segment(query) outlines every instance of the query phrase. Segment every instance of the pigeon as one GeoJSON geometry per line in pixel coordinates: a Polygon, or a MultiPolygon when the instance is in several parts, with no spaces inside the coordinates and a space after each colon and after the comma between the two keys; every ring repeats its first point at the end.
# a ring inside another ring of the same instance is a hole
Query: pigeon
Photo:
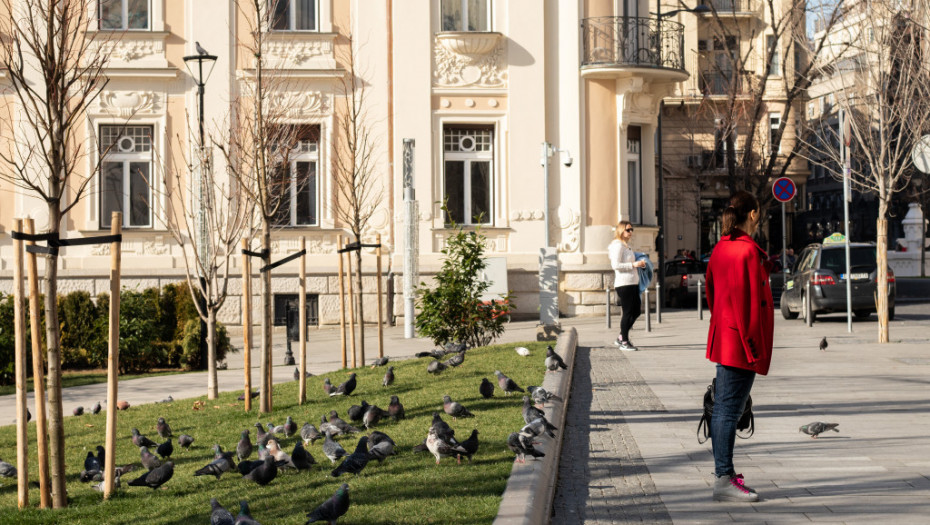
{"type": "Polygon", "coordinates": [[[367,464],[369,459],[368,452],[368,436],[361,436],[355,450],[352,454],[344,458],[341,464],[331,472],[332,477],[338,477],[343,473],[351,473],[357,475],[364,469],[367,464]]]}
{"type": "MultiPolygon", "coordinates": [[[[298,381],[300,378],[300,372],[299,367],[295,367],[294,374],[293,373],[294,381],[298,381]]],[[[308,371],[305,371],[304,377],[306,378],[313,377],[313,374],[308,371]]]]}
{"type": "Polygon", "coordinates": [[[524,347],[516,347],[515,350],[517,354],[521,356],[526,357],[530,355],[530,351],[528,348],[524,347]]]}
{"type": "Polygon", "coordinates": [[[268,433],[273,435],[276,434],[284,434],[285,430],[285,425],[275,425],[269,421],[267,424],[268,433]]]}
{"type": "Polygon", "coordinates": [[[236,448],[237,460],[240,461],[244,460],[251,456],[253,449],[253,445],[250,440],[249,434],[249,430],[246,429],[241,432],[241,437],[237,444],[236,448]]]}
{"type": "Polygon", "coordinates": [[[88,451],[87,456],[84,462],[84,469],[89,471],[94,470],[102,471],[105,464],[105,451],[103,447],[98,445],[96,448],[98,454],[96,457],[93,452],[88,451]]]}
{"type": "Polygon", "coordinates": [[[490,399],[493,395],[494,391],[494,386],[487,378],[483,378],[479,389],[480,394],[486,399],[490,399]]]}
{"type": "Polygon", "coordinates": [[[498,386],[508,395],[514,392],[525,392],[524,389],[520,388],[513,380],[506,376],[500,371],[496,371],[494,372],[498,379],[498,386]]]}
{"type": "Polygon", "coordinates": [[[537,418],[524,426],[521,430],[521,434],[529,435],[532,437],[536,437],[544,433],[551,437],[555,437],[555,436],[545,418],[537,418]]]}
{"type": "Polygon", "coordinates": [[[267,444],[267,442],[272,436],[272,434],[266,432],[265,429],[260,422],[256,422],[254,426],[255,426],[257,430],[256,435],[256,443],[263,445],[267,444]]]}
{"type": "Polygon", "coordinates": [[[84,414],[84,410],[83,406],[78,406],[73,409],[73,415],[76,416],[81,416],[84,414]]]}
{"type": "Polygon", "coordinates": [[[168,404],[173,402],[174,400],[172,396],[170,394],[169,396],[159,401],[158,403],[164,404],[168,404]]]}
{"type": "Polygon", "coordinates": [[[257,451],[258,461],[262,461],[270,455],[268,450],[265,444],[259,443],[257,446],[257,451]]]}
{"type": "Polygon", "coordinates": [[[236,518],[234,525],[260,525],[260,523],[258,522],[251,516],[247,500],[243,500],[239,501],[240,507],[239,513],[236,518]]]}
{"type": "Polygon", "coordinates": [[[819,349],[822,351],[826,351],[826,350],[828,346],[828,342],[826,337],[823,337],[821,341],[820,340],[819,349]]]}
{"type": "Polygon", "coordinates": [[[305,525],[320,521],[328,522],[330,525],[334,525],[339,517],[343,516],[347,512],[350,503],[349,496],[349,485],[344,483],[337,490],[332,497],[319,506],[311,512],[307,514],[308,520],[305,525]]]}
{"type": "Polygon", "coordinates": [[[427,368],[427,372],[433,374],[439,374],[444,371],[447,367],[447,365],[437,360],[432,360],[429,364],[427,368]]]}
{"type": "Polygon", "coordinates": [[[324,382],[322,386],[323,389],[326,394],[329,395],[331,394],[333,387],[331,383],[329,378],[325,378],[324,382]]]}
{"type": "Polygon", "coordinates": [[[9,463],[0,459],[0,477],[4,477],[11,478],[17,477],[17,471],[16,467],[9,463]]]}
{"type": "Polygon", "coordinates": [[[131,428],[132,437],[132,441],[135,446],[139,447],[143,447],[155,448],[158,444],[143,435],[140,434],[137,428],[131,428]]]}
{"type": "Polygon", "coordinates": [[[183,434],[179,436],[178,441],[179,445],[184,448],[189,449],[194,441],[194,439],[191,435],[183,434]]]}
{"type": "Polygon", "coordinates": [[[431,425],[431,429],[435,429],[437,435],[440,440],[453,444],[457,444],[458,443],[454,436],[454,430],[444,421],[442,419],[438,412],[433,412],[433,419],[431,425]]]}
{"type": "Polygon", "coordinates": [[[273,457],[269,456],[264,459],[262,464],[255,468],[247,474],[242,478],[251,480],[263,486],[271,482],[278,475],[278,467],[273,457]]]}
{"type": "MultiPolygon", "coordinates": [[[[104,483],[101,476],[100,483],[91,486],[95,491],[102,492],[104,491],[104,483]]],[[[121,476],[117,475],[114,479],[114,483],[113,487],[117,489],[121,487],[121,476]]]]}
{"type": "Polygon", "coordinates": [[[140,449],[140,454],[141,462],[147,470],[151,471],[160,466],[161,466],[161,463],[155,455],[150,452],[147,447],[143,446],[140,449]]]}
{"type": "Polygon", "coordinates": [[[159,417],[156,424],[156,430],[158,434],[161,438],[165,439],[173,435],[170,427],[166,421],[164,417],[159,417]]]}
{"type": "Polygon", "coordinates": [[[412,447],[412,451],[416,453],[423,452],[428,452],[427,441],[425,438],[421,443],[412,447]]]}
{"type": "Polygon", "coordinates": [[[305,449],[301,441],[298,440],[295,444],[291,457],[291,461],[294,467],[300,470],[309,470],[316,462],[315,458],[305,449]]]}
{"type": "Polygon", "coordinates": [[[456,343],[454,342],[449,342],[444,345],[444,351],[447,353],[455,353],[467,350],[468,349],[467,345],[463,342],[456,343]]]}
{"type": "Polygon", "coordinates": [[[433,454],[436,459],[436,464],[439,465],[441,457],[457,456],[457,462],[461,464],[461,455],[467,455],[467,451],[459,445],[443,439],[439,437],[436,427],[431,427],[427,437],[426,444],[429,451],[433,454]]]}
{"type": "Polygon", "coordinates": [[[322,447],[324,455],[331,460],[332,464],[335,464],[337,460],[347,455],[346,450],[338,443],[333,440],[331,432],[326,432],[325,438],[322,447]]]}
{"type": "Polygon", "coordinates": [[[268,441],[268,451],[272,458],[273,457],[280,468],[296,468],[290,455],[281,449],[275,438],[268,441]]]}
{"type": "Polygon", "coordinates": [[[818,422],[820,421],[807,424],[800,427],[798,431],[809,435],[813,438],[817,438],[819,434],[831,430],[838,433],[840,431],[836,428],[839,423],[834,423],[818,422]]]}
{"type": "MultiPolygon", "coordinates": [[[[261,394],[258,392],[251,392],[250,390],[250,398],[254,399],[255,398],[259,396],[261,394]]],[[[237,399],[239,401],[244,401],[245,399],[245,392],[244,392],[238,396],[237,399]]]]}
{"type": "Polygon", "coordinates": [[[315,426],[307,422],[306,421],[300,431],[300,435],[305,445],[310,444],[312,445],[317,440],[321,438],[322,436],[315,426]]]}
{"type": "Polygon", "coordinates": [[[331,410],[329,416],[328,422],[333,425],[344,433],[357,433],[361,431],[354,426],[350,425],[340,418],[339,419],[338,414],[335,410],[331,410]]]}
{"type": "Polygon", "coordinates": [[[243,476],[244,476],[259,466],[264,464],[264,458],[258,460],[250,461],[248,460],[240,462],[237,466],[237,471],[243,476]]]}
{"type": "Polygon", "coordinates": [[[541,387],[533,386],[528,386],[527,389],[528,393],[532,396],[534,402],[538,405],[544,406],[546,402],[553,400],[559,401],[563,401],[562,398],[548,391],[541,387]]]}
{"type": "Polygon", "coordinates": [[[381,463],[387,456],[396,454],[395,450],[396,444],[388,435],[381,432],[375,431],[369,437],[369,448],[368,452],[371,459],[377,459],[381,463]]]}
{"type": "Polygon", "coordinates": [[[531,404],[528,396],[523,396],[523,408],[522,413],[525,423],[528,424],[537,419],[542,419],[546,428],[550,430],[559,430],[555,426],[548,422],[545,416],[545,412],[537,408],[531,404]]]}
{"type": "Polygon", "coordinates": [[[471,463],[472,457],[477,451],[479,443],[478,442],[478,435],[479,433],[477,429],[474,429],[468,439],[460,443],[461,448],[465,450],[464,456],[466,456],[471,463]]]}
{"type": "Polygon", "coordinates": [[[96,415],[100,413],[102,409],[102,406],[100,402],[98,402],[100,401],[96,402],[91,411],[93,415],[96,415]]]}
{"type": "Polygon", "coordinates": [[[560,355],[555,352],[551,345],[547,346],[547,351],[545,361],[545,365],[548,371],[556,371],[559,369],[567,369],[567,366],[564,362],[560,355]]]}
{"type": "Polygon", "coordinates": [[[368,408],[363,417],[363,423],[367,429],[379,423],[382,418],[389,416],[388,412],[374,405],[373,405],[368,408]]]}
{"type": "Polygon", "coordinates": [[[204,56],[210,54],[200,45],[199,41],[195,41],[195,49],[199,55],[204,56]]]}
{"type": "Polygon", "coordinates": [[[386,372],[383,378],[382,385],[384,387],[390,386],[394,382],[395,378],[394,370],[394,366],[390,366],[386,372]]]}
{"type": "Polygon", "coordinates": [[[451,356],[449,359],[444,362],[444,364],[450,367],[455,367],[459,366],[464,363],[465,357],[465,350],[457,353],[451,356]]]}
{"type": "Polygon", "coordinates": [[[385,366],[389,361],[389,357],[385,356],[374,361],[372,366],[371,368],[379,367],[381,366],[385,366]]]}
{"type": "Polygon", "coordinates": [[[211,498],[210,502],[212,507],[211,516],[211,525],[234,525],[235,521],[231,513],[220,504],[216,498],[211,498]]]}
{"type": "Polygon", "coordinates": [[[383,442],[390,442],[392,446],[396,446],[396,444],[391,437],[382,432],[378,431],[373,431],[369,436],[369,446],[374,446],[379,444],[383,442]]]}
{"type": "Polygon", "coordinates": [[[447,351],[443,349],[434,349],[427,352],[418,352],[416,355],[417,358],[430,357],[437,360],[444,358],[447,355],[454,352],[447,351]]]}
{"type": "Polygon", "coordinates": [[[517,455],[517,461],[525,464],[525,456],[528,454],[535,458],[544,457],[544,453],[535,449],[530,439],[521,433],[513,432],[508,437],[507,443],[508,447],[512,451],[517,455]]]}
{"type": "Polygon", "coordinates": [[[101,470],[82,470],[79,476],[79,480],[85,483],[93,481],[97,481],[98,482],[103,481],[103,474],[101,470]]]}
{"type": "Polygon", "coordinates": [[[286,421],[284,425],[284,435],[286,439],[293,435],[297,433],[298,430],[297,425],[293,420],[291,416],[287,416],[286,421]]]}
{"type": "Polygon", "coordinates": [[[169,461],[164,464],[146,473],[130,482],[128,486],[148,486],[154,490],[160,487],[165,483],[170,480],[174,472],[174,466],[173,462],[169,461]]]}
{"type": "Polygon", "coordinates": [[[212,462],[205,466],[195,471],[194,476],[214,475],[218,480],[223,473],[231,471],[235,466],[232,452],[223,452],[219,444],[215,444],[213,448],[214,452],[214,458],[212,462]]]}
{"type": "Polygon", "coordinates": [[[391,398],[388,410],[388,413],[395,422],[400,419],[405,419],[405,413],[404,406],[401,404],[397,395],[392,395],[391,398]]]}
{"type": "Polygon", "coordinates": [[[473,417],[474,415],[458,402],[452,401],[450,396],[444,394],[443,399],[443,407],[446,414],[452,416],[453,420],[459,417],[473,417]]]}
{"type": "Polygon", "coordinates": [[[329,394],[331,397],[338,396],[347,396],[351,394],[355,389],[357,384],[356,381],[356,374],[351,372],[349,379],[341,384],[330,392],[329,394]]]}
{"type": "Polygon", "coordinates": [[[165,442],[159,445],[156,449],[156,453],[164,459],[168,459],[172,455],[174,450],[173,445],[171,438],[168,438],[165,442]]]}
{"type": "Polygon", "coordinates": [[[334,425],[328,422],[326,415],[321,415],[321,421],[319,431],[323,434],[329,433],[335,436],[340,435],[344,433],[341,429],[334,425]]]}
{"type": "Polygon", "coordinates": [[[361,421],[364,414],[367,410],[370,405],[368,404],[366,400],[362,400],[361,405],[353,405],[347,410],[347,414],[351,421],[361,421]]]}

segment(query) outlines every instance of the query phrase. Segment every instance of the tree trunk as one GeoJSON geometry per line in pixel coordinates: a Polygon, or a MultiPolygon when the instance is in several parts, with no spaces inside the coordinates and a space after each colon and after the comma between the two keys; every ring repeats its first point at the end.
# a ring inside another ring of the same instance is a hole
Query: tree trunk
{"type": "MultiPolygon", "coordinates": [[[[365,334],[363,294],[362,275],[362,271],[361,248],[355,252],[357,264],[356,265],[356,278],[358,298],[358,316],[359,334],[360,362],[361,366],[365,366],[365,334]]],[[[356,240],[361,243],[360,235],[356,240]]]]}
{"type": "MultiPolygon", "coordinates": [[[[48,374],[47,388],[48,401],[49,460],[51,487],[52,507],[56,509],[67,507],[65,460],[65,442],[63,424],[63,415],[61,375],[60,331],[57,298],[57,254],[48,254],[45,274],[45,307],[48,374]]],[[[49,232],[58,233],[60,221],[60,212],[57,201],[49,204],[49,232]]]]}
{"type": "Polygon", "coordinates": [[[216,399],[218,395],[216,356],[216,311],[208,304],[207,311],[207,332],[206,336],[207,340],[208,380],[208,390],[207,395],[210,400],[216,399]]]}
{"type": "Polygon", "coordinates": [[[884,219],[887,207],[884,203],[880,204],[879,218],[877,221],[877,244],[876,248],[877,268],[877,287],[876,308],[878,316],[878,343],[889,343],[888,306],[888,282],[887,259],[887,219],[884,219]]]}
{"type": "MultiPolygon", "coordinates": [[[[261,384],[260,397],[260,413],[270,413],[272,409],[271,374],[272,352],[272,301],[271,278],[270,272],[266,271],[261,273],[262,318],[261,322],[262,330],[261,384]]],[[[263,264],[268,264],[270,260],[271,241],[270,228],[268,221],[264,219],[262,229],[262,250],[267,256],[262,258],[263,264]]]]}

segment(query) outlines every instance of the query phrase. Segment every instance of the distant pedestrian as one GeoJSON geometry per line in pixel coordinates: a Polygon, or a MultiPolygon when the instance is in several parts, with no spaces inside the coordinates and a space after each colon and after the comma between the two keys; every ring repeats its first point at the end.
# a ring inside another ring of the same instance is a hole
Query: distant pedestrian
{"type": "Polygon", "coordinates": [[[629,339],[629,331],[640,314],[641,304],[639,289],[640,282],[638,268],[646,267],[646,260],[637,261],[634,251],[629,245],[634,229],[630,221],[621,221],[617,226],[615,232],[615,239],[608,245],[608,254],[611,265],[615,273],[614,284],[618,299],[618,303],[622,310],[620,326],[620,333],[614,344],[624,351],[636,351],[637,349],[629,339]]]}
{"type": "Polygon", "coordinates": [[[759,495],[744,482],[742,475],[734,472],[733,455],[738,420],[742,414],[756,375],[768,373],[772,351],[774,315],[771,291],[767,284],[771,265],[766,254],[751,237],[758,228],[761,213],[756,198],[744,190],[733,195],[722,217],[723,236],[713,251],[706,272],[706,296],[711,315],[706,355],[709,360],[716,363],[715,403],[711,423],[711,434],[715,466],[714,501],[758,501],[759,495]]]}

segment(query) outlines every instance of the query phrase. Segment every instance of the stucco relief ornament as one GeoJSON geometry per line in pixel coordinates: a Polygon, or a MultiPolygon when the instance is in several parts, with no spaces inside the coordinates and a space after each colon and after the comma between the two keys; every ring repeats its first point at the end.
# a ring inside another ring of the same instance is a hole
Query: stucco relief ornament
{"type": "Polygon", "coordinates": [[[154,255],[163,255],[168,253],[168,245],[164,243],[164,238],[159,237],[154,240],[145,241],[143,247],[145,254],[154,255]]]}
{"type": "Polygon", "coordinates": [[[299,42],[279,41],[265,42],[265,53],[267,54],[298,65],[314,57],[331,54],[332,50],[332,46],[331,42],[325,41],[311,41],[299,42]]]}
{"type": "Polygon", "coordinates": [[[565,252],[573,252],[578,250],[580,243],[580,228],[581,220],[580,213],[561,205],[558,210],[558,218],[562,241],[559,247],[560,251],[565,252]]]}
{"type": "Polygon", "coordinates": [[[289,117],[298,117],[310,115],[318,115],[325,112],[328,105],[325,97],[321,92],[311,91],[304,92],[289,92],[271,93],[268,97],[268,106],[271,113],[277,115],[289,117]]]}
{"type": "Polygon", "coordinates": [[[159,109],[158,98],[154,92],[150,91],[129,91],[125,92],[121,91],[104,91],[98,97],[97,104],[99,112],[117,116],[121,118],[128,118],[134,115],[143,114],[151,114],[156,113],[159,109]]]}
{"type": "Polygon", "coordinates": [[[100,43],[100,50],[101,54],[110,56],[119,60],[127,62],[140,59],[148,56],[164,54],[163,41],[150,39],[135,39],[126,38],[119,40],[112,40],[100,43]]]}
{"type": "Polygon", "coordinates": [[[486,54],[480,55],[465,55],[452,52],[443,45],[437,42],[434,46],[435,65],[434,80],[434,85],[438,87],[457,87],[470,86],[490,88],[502,88],[507,86],[507,72],[503,62],[504,49],[502,45],[498,45],[486,54]]]}

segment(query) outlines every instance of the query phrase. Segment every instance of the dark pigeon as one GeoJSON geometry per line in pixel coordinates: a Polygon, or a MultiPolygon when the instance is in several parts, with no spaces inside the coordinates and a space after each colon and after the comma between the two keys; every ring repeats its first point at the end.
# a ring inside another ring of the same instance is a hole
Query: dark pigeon
{"type": "Polygon", "coordinates": [[[390,386],[394,382],[395,378],[394,370],[394,366],[390,366],[386,372],[383,378],[382,385],[384,387],[390,386]]]}
{"type": "Polygon", "coordinates": [[[158,434],[162,439],[166,439],[173,435],[170,427],[166,421],[164,417],[159,417],[156,424],[156,430],[158,434]]]}
{"type": "Polygon", "coordinates": [[[487,378],[483,378],[480,386],[479,387],[479,391],[482,396],[486,399],[493,397],[494,390],[494,386],[487,378]]]}
{"type": "Polygon", "coordinates": [[[259,421],[253,425],[257,428],[256,437],[256,443],[262,445],[267,445],[268,440],[274,436],[272,434],[265,431],[265,429],[259,421]]]}
{"type": "Polygon", "coordinates": [[[173,397],[170,395],[165,398],[157,402],[163,404],[173,403],[174,401],[173,397]]]}
{"type": "Polygon", "coordinates": [[[474,429],[471,434],[469,438],[464,441],[460,443],[461,448],[465,450],[464,456],[468,458],[469,462],[473,461],[472,460],[472,456],[477,452],[479,444],[478,439],[478,435],[479,433],[477,429],[474,429]]]}
{"type": "Polygon", "coordinates": [[[545,365],[548,371],[555,371],[559,369],[567,369],[567,366],[564,362],[561,356],[555,352],[551,345],[547,347],[547,351],[545,361],[545,365]]]}
{"type": "Polygon", "coordinates": [[[237,444],[236,448],[237,460],[240,461],[244,460],[251,456],[253,449],[253,445],[250,440],[250,434],[248,429],[244,429],[241,433],[240,439],[237,444]]]}
{"type": "MultiPolygon", "coordinates": [[[[251,392],[250,390],[250,398],[255,399],[253,398],[257,398],[260,394],[259,392],[251,392]]],[[[245,392],[244,392],[238,396],[236,400],[242,401],[246,400],[245,399],[245,392]]]]}
{"type": "Polygon", "coordinates": [[[357,384],[356,377],[356,373],[351,373],[349,379],[341,384],[329,393],[330,397],[339,396],[346,396],[350,395],[355,389],[357,384]]]}
{"type": "Polygon", "coordinates": [[[537,437],[544,433],[545,433],[550,437],[556,437],[544,418],[537,418],[524,426],[521,430],[521,433],[537,437]]]}
{"type": "Polygon", "coordinates": [[[344,483],[339,488],[332,497],[311,512],[307,514],[308,520],[305,525],[320,521],[328,522],[331,525],[335,524],[338,518],[344,515],[348,510],[350,502],[349,497],[349,485],[344,483]]]}
{"type": "Polygon", "coordinates": [[[104,463],[100,461],[95,456],[93,452],[88,451],[86,457],[84,461],[84,469],[87,471],[97,470],[98,471],[102,471],[104,467],[104,463]]]}
{"type": "Polygon", "coordinates": [[[438,374],[444,371],[447,367],[447,365],[437,360],[432,360],[429,364],[427,368],[427,372],[433,374],[438,374]]]}
{"type": "Polygon", "coordinates": [[[78,406],[73,409],[73,415],[76,416],[80,416],[84,414],[84,410],[83,406],[78,406]]]}
{"type": "Polygon", "coordinates": [[[333,464],[335,464],[337,460],[347,455],[347,453],[343,447],[332,439],[332,434],[327,431],[322,448],[323,452],[326,457],[330,459],[333,464]]]}
{"type": "Polygon", "coordinates": [[[388,365],[387,364],[389,361],[389,357],[385,356],[378,359],[373,362],[372,368],[388,365]]]}
{"type": "Polygon", "coordinates": [[[153,489],[157,489],[170,480],[174,472],[174,466],[173,462],[169,461],[164,464],[146,473],[130,482],[128,486],[147,486],[153,489]]]}
{"type": "Polygon", "coordinates": [[[443,407],[446,414],[452,416],[453,420],[457,419],[459,417],[474,417],[474,415],[458,402],[452,401],[450,396],[446,395],[443,398],[443,407]]]}
{"type": "Polygon", "coordinates": [[[155,448],[158,444],[143,435],[140,434],[138,428],[131,428],[132,437],[132,441],[135,446],[139,447],[143,447],[155,448]]]}
{"type": "Polygon", "coordinates": [[[448,353],[456,353],[461,352],[467,350],[467,345],[463,342],[456,343],[452,342],[444,344],[444,350],[448,353]]]}
{"type": "Polygon", "coordinates": [[[389,413],[378,407],[372,404],[368,409],[363,416],[363,423],[367,429],[379,423],[382,418],[387,417],[389,413]]]}
{"type": "Polygon", "coordinates": [[[93,481],[97,481],[98,482],[103,481],[103,474],[101,470],[82,470],[79,476],[79,481],[86,483],[93,481]]]}
{"type": "Polygon", "coordinates": [[[297,425],[293,420],[291,416],[287,416],[286,421],[284,425],[284,434],[285,438],[289,438],[291,436],[296,434],[298,430],[297,425]]]}
{"type": "Polygon", "coordinates": [[[316,462],[315,458],[304,448],[302,442],[298,440],[295,444],[291,457],[291,461],[294,467],[295,467],[299,470],[309,470],[316,462]]]}
{"type": "Polygon", "coordinates": [[[262,486],[266,485],[276,478],[278,473],[278,467],[273,457],[269,456],[264,459],[263,464],[257,467],[243,477],[244,479],[248,479],[254,481],[262,486]]]}
{"type": "Polygon", "coordinates": [[[249,461],[248,460],[240,462],[237,467],[237,471],[244,476],[256,468],[264,464],[264,458],[259,460],[249,461]]]}
{"type": "Polygon", "coordinates": [[[369,406],[370,406],[366,400],[362,400],[360,405],[352,405],[347,411],[347,416],[353,421],[361,422],[363,417],[369,406]]]}
{"type": "MultiPolygon", "coordinates": [[[[293,373],[294,381],[298,381],[300,378],[300,372],[299,367],[295,367],[294,374],[293,373]]],[[[308,371],[306,371],[304,377],[306,378],[313,377],[313,374],[308,371]]]]}
{"type": "Polygon", "coordinates": [[[174,450],[172,441],[170,436],[165,442],[159,445],[156,449],[156,453],[164,459],[170,458],[174,450]]]}
{"type": "Polygon", "coordinates": [[[428,440],[424,439],[421,444],[416,445],[412,448],[413,453],[426,452],[429,450],[427,446],[427,441],[428,440]]]}
{"type": "Polygon", "coordinates": [[[340,418],[339,419],[338,414],[335,410],[331,410],[329,415],[328,422],[338,428],[341,432],[346,433],[357,433],[361,431],[354,426],[350,425],[340,418]]]}
{"type": "Polygon", "coordinates": [[[465,351],[463,350],[453,355],[443,363],[450,367],[457,367],[463,364],[465,359],[465,351]]]}
{"type": "Polygon", "coordinates": [[[372,444],[369,440],[369,445],[368,452],[370,459],[375,459],[380,463],[389,456],[396,454],[395,449],[395,444],[389,439],[380,441],[376,444],[372,444]]]}
{"type": "Polygon", "coordinates": [[[271,422],[267,422],[267,427],[268,433],[272,435],[279,434],[285,434],[285,424],[279,425],[275,425],[271,422]]]}
{"type": "Polygon", "coordinates": [[[541,417],[545,417],[545,412],[540,409],[535,407],[530,401],[530,396],[523,396],[523,402],[522,415],[526,424],[536,419],[541,417]]]}
{"type": "Polygon", "coordinates": [[[378,431],[373,431],[369,436],[369,446],[374,446],[379,444],[383,442],[390,442],[392,446],[396,447],[396,443],[386,434],[382,432],[378,431]]]}
{"type": "Polygon", "coordinates": [[[328,433],[334,436],[340,435],[344,433],[341,429],[327,421],[327,417],[325,414],[321,416],[321,421],[319,431],[324,435],[328,433]]]}
{"type": "Polygon", "coordinates": [[[331,383],[329,378],[325,378],[322,388],[327,395],[330,395],[333,389],[333,385],[331,383]]]}
{"type": "Polygon", "coordinates": [[[102,409],[102,406],[100,402],[98,402],[100,401],[96,402],[91,411],[93,415],[96,415],[100,413],[102,409]]]}
{"type": "Polygon", "coordinates": [[[823,337],[821,341],[820,340],[819,349],[822,351],[826,351],[826,350],[828,346],[828,342],[826,337],[823,337]]]}
{"type": "Polygon", "coordinates": [[[140,456],[141,462],[146,469],[150,471],[153,470],[161,465],[161,463],[155,455],[150,452],[147,447],[143,446],[140,449],[140,456]]]}
{"type": "Polygon", "coordinates": [[[300,431],[300,435],[305,445],[312,444],[323,436],[321,434],[315,426],[307,422],[303,426],[300,431]]]}
{"type": "Polygon", "coordinates": [[[431,428],[436,430],[437,437],[441,440],[452,444],[456,444],[458,443],[454,436],[454,430],[444,421],[442,419],[438,412],[433,412],[433,419],[431,424],[431,428]]]}
{"type": "Polygon", "coordinates": [[[442,359],[449,354],[454,352],[447,351],[443,349],[434,349],[427,352],[419,352],[416,354],[416,358],[431,357],[434,359],[438,360],[442,359]]]}
{"type": "Polygon", "coordinates": [[[239,513],[236,518],[234,525],[260,525],[260,523],[254,519],[251,515],[247,500],[241,500],[239,513]]]}
{"type": "Polygon", "coordinates": [[[17,477],[17,471],[16,467],[9,463],[0,459],[0,477],[4,477],[11,478],[17,477]]]}
{"type": "Polygon", "coordinates": [[[331,472],[332,477],[338,477],[344,473],[359,474],[365,467],[369,460],[367,442],[368,444],[368,436],[361,436],[354,452],[345,458],[339,466],[331,472]]]}
{"type": "Polygon", "coordinates": [[[194,439],[191,435],[183,434],[179,436],[178,441],[179,445],[184,448],[189,449],[194,441],[194,439]]]}
{"type": "Polygon", "coordinates": [[[398,396],[392,394],[389,406],[388,411],[389,416],[396,422],[397,420],[405,418],[405,413],[404,406],[400,402],[398,396]]]}
{"type": "Polygon", "coordinates": [[[508,395],[514,392],[526,392],[511,379],[499,371],[495,371],[498,381],[498,386],[508,395]]]}
{"type": "Polygon", "coordinates": [[[535,458],[546,456],[543,452],[536,450],[533,446],[530,438],[520,433],[514,432],[508,436],[507,444],[509,449],[517,455],[517,461],[525,464],[525,456],[528,454],[535,458]]]}
{"type": "Polygon", "coordinates": [[[235,468],[235,464],[232,452],[223,452],[219,445],[214,445],[214,458],[212,462],[194,472],[194,476],[214,475],[218,480],[223,473],[231,471],[235,468]]]}
{"type": "Polygon", "coordinates": [[[838,423],[833,423],[819,422],[820,421],[807,424],[800,427],[798,431],[809,435],[813,438],[817,438],[821,433],[832,430],[838,433],[838,423]]]}
{"type": "Polygon", "coordinates": [[[211,498],[211,505],[212,509],[211,514],[211,525],[234,525],[235,521],[231,513],[220,504],[216,498],[211,498]]]}

